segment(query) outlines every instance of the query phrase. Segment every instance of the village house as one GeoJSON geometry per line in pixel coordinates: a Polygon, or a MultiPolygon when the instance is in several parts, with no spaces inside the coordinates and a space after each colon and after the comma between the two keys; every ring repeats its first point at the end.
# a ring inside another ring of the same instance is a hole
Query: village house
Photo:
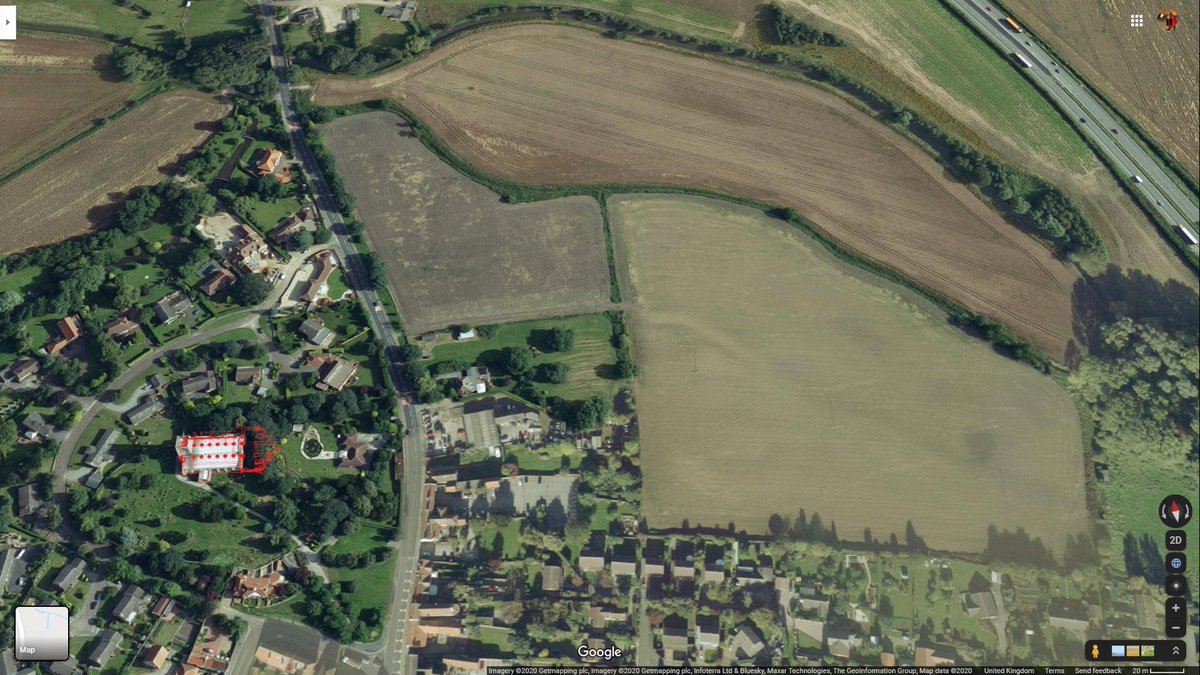
{"type": "Polygon", "coordinates": [[[268,233],[268,238],[274,243],[280,245],[284,244],[297,233],[307,228],[306,224],[311,217],[311,209],[305,208],[297,213],[285,218],[279,222],[279,224],[268,233]]]}
{"type": "Polygon", "coordinates": [[[359,439],[358,434],[352,434],[345,437],[342,441],[340,450],[338,454],[340,461],[337,468],[357,470],[366,467],[369,463],[371,451],[369,444],[359,439]]]}
{"type": "Polygon", "coordinates": [[[135,586],[131,586],[126,588],[125,592],[119,600],[112,613],[113,618],[124,622],[128,624],[133,624],[141,610],[146,597],[145,592],[139,587],[135,586]]]}
{"type": "Polygon", "coordinates": [[[244,602],[248,600],[269,600],[275,597],[278,588],[287,582],[284,575],[285,566],[281,558],[270,562],[255,570],[247,570],[233,577],[233,598],[238,601],[244,602]]]}
{"type": "Polygon", "coordinates": [[[192,311],[193,305],[189,298],[178,290],[169,294],[154,304],[153,311],[159,323],[164,325],[172,323],[192,311]]]}
{"type": "Polygon", "coordinates": [[[724,559],[725,553],[723,547],[715,546],[709,546],[705,552],[705,561],[701,577],[701,583],[711,583],[720,584],[724,582],[726,577],[725,563],[724,559]]]}
{"type": "Polygon", "coordinates": [[[1085,635],[1089,624],[1089,616],[1086,604],[1082,600],[1063,598],[1052,598],[1050,604],[1048,613],[1050,625],[1055,628],[1060,628],[1081,636],[1085,635]]]}
{"type": "Polygon", "coordinates": [[[176,616],[176,601],[168,596],[160,596],[153,607],[151,611],[152,616],[167,622],[175,620],[176,616]]]}
{"type": "Polygon", "coordinates": [[[58,354],[82,335],[82,323],[77,315],[69,315],[58,321],[57,326],[61,338],[50,343],[46,348],[48,353],[52,355],[58,354]]]}
{"type": "Polygon", "coordinates": [[[258,176],[274,175],[281,182],[290,182],[290,177],[275,175],[280,168],[280,164],[283,159],[283,153],[279,149],[273,148],[260,148],[251,158],[254,173],[258,176]]]}
{"type": "Polygon", "coordinates": [[[22,426],[26,429],[24,436],[30,440],[37,440],[43,437],[49,437],[53,432],[53,428],[44,418],[40,413],[35,411],[26,416],[22,422],[22,426]]]}
{"type": "Polygon", "coordinates": [[[334,259],[332,250],[323,250],[312,257],[313,261],[316,266],[313,276],[306,281],[301,294],[301,298],[305,303],[314,303],[319,297],[329,295],[328,279],[334,268],[334,259]]]}
{"type": "Polygon", "coordinates": [[[232,247],[229,254],[229,261],[235,268],[244,273],[251,274],[263,273],[264,269],[263,262],[274,258],[270,248],[258,233],[253,229],[240,223],[234,230],[240,239],[232,247]]]}
{"type": "Polygon", "coordinates": [[[147,399],[125,413],[124,418],[126,422],[132,425],[136,425],[165,410],[165,405],[160,398],[155,397],[147,399]]]}
{"type": "Polygon", "coordinates": [[[239,366],[234,371],[234,381],[236,384],[254,387],[259,385],[262,380],[263,368],[254,366],[239,366]]]}
{"type": "Polygon", "coordinates": [[[678,579],[693,579],[695,576],[695,545],[690,541],[676,541],[672,552],[671,565],[671,573],[673,578],[678,579]]]}
{"type": "Polygon", "coordinates": [[[114,459],[111,449],[120,435],[120,431],[113,428],[108,428],[103,431],[97,439],[95,445],[87,449],[84,454],[83,464],[95,468],[99,468],[110,462],[114,459]]]}
{"type": "Polygon", "coordinates": [[[266,666],[271,672],[286,673],[296,675],[313,675],[319,657],[321,642],[321,636],[310,629],[302,627],[276,623],[267,623],[263,628],[255,654],[256,660],[266,666]]]}
{"type": "Polygon", "coordinates": [[[325,326],[323,321],[318,317],[314,316],[308,318],[300,324],[299,331],[310,343],[322,348],[328,345],[333,339],[335,334],[325,326]]]}
{"type": "Polygon", "coordinates": [[[39,372],[40,368],[38,361],[32,358],[23,358],[14,363],[10,371],[14,380],[18,383],[23,383],[39,372]]]}
{"type": "Polygon", "coordinates": [[[963,607],[967,614],[973,618],[984,620],[990,620],[999,617],[998,609],[993,596],[991,592],[977,592],[975,593],[962,593],[960,597],[963,607]]]}
{"type": "Polygon", "coordinates": [[[204,623],[191,651],[182,666],[190,666],[204,672],[223,673],[228,669],[229,659],[232,643],[229,636],[220,630],[210,618],[204,623]]]}
{"type": "Polygon", "coordinates": [[[98,668],[103,667],[116,653],[119,649],[121,641],[121,635],[115,631],[111,630],[104,630],[101,635],[99,640],[88,656],[88,662],[92,665],[98,668]]]}
{"type": "Polygon", "coordinates": [[[662,575],[666,574],[665,544],[664,540],[657,538],[650,538],[645,541],[642,553],[643,574],[647,576],[662,575]]]}
{"type": "Polygon", "coordinates": [[[180,392],[183,397],[188,400],[192,400],[216,393],[218,386],[214,371],[206,370],[186,378],[180,382],[180,392]]]}
{"type": "Polygon", "coordinates": [[[169,650],[163,646],[152,646],[143,650],[141,662],[142,666],[149,669],[158,669],[164,666],[170,654],[169,650]]]}
{"type": "Polygon", "coordinates": [[[618,544],[614,545],[610,560],[610,567],[614,576],[637,576],[636,542],[626,539],[618,544]]]}
{"type": "Polygon", "coordinates": [[[561,566],[555,565],[544,565],[542,569],[542,590],[548,592],[557,592],[562,590],[563,570],[561,566]]]}
{"type": "Polygon", "coordinates": [[[331,391],[340,392],[357,378],[358,362],[335,356],[324,368],[316,385],[317,389],[321,391],[331,391]]]}
{"type": "Polygon", "coordinates": [[[754,659],[765,647],[763,639],[758,630],[751,623],[745,623],[740,626],[730,644],[730,648],[733,652],[735,659],[741,661],[754,659]]]}
{"type": "Polygon", "coordinates": [[[487,368],[483,366],[471,366],[464,371],[458,381],[458,392],[462,396],[485,393],[491,384],[490,374],[487,368]]]}
{"type": "Polygon", "coordinates": [[[417,8],[417,2],[414,0],[405,0],[394,5],[386,6],[383,10],[382,15],[390,20],[400,22],[411,22],[417,8]]]}
{"type": "Polygon", "coordinates": [[[319,14],[315,8],[305,8],[291,15],[290,20],[295,23],[302,24],[306,24],[316,22],[319,18],[319,14]]]}
{"type": "Polygon", "coordinates": [[[720,620],[718,616],[714,615],[697,615],[695,619],[696,623],[695,628],[695,644],[697,651],[702,653],[704,650],[717,649],[720,644],[720,620]]]}
{"type": "Polygon", "coordinates": [[[16,515],[20,518],[24,518],[33,514],[37,508],[39,502],[34,493],[33,485],[27,484],[18,488],[17,497],[17,504],[16,515]]]}
{"type": "Polygon", "coordinates": [[[107,336],[115,340],[121,340],[132,336],[137,331],[139,324],[126,315],[121,315],[103,324],[102,329],[107,336]]]}
{"type": "Polygon", "coordinates": [[[199,285],[198,289],[208,297],[213,297],[219,292],[235,284],[236,278],[230,271],[223,267],[220,267],[199,285]]]}
{"type": "Polygon", "coordinates": [[[60,569],[58,573],[52,582],[52,586],[60,593],[66,593],[73,589],[83,574],[86,568],[84,560],[76,558],[60,569]]]}
{"type": "Polygon", "coordinates": [[[915,650],[915,666],[919,668],[929,668],[941,666],[954,666],[958,658],[957,650],[950,646],[932,643],[927,645],[917,646],[915,650]]]}
{"type": "Polygon", "coordinates": [[[688,624],[685,618],[674,615],[669,615],[663,620],[661,637],[664,659],[667,665],[679,665],[686,659],[690,650],[688,624]]]}

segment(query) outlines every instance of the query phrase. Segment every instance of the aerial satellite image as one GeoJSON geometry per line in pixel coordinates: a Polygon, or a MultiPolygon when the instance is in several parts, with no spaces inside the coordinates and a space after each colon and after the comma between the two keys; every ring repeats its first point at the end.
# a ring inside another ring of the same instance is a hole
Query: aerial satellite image
{"type": "Polygon", "coordinates": [[[1200,667],[1200,291],[1200,9],[1195,1],[1091,0],[0,0],[0,675],[983,675],[1183,675],[1200,667]]]}

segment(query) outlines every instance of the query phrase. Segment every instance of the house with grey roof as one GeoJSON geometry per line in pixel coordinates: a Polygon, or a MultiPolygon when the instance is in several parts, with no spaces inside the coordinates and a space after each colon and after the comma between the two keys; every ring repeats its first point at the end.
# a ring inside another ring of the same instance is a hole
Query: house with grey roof
{"type": "Polygon", "coordinates": [[[141,403],[128,411],[123,415],[126,422],[132,425],[136,425],[141,423],[161,412],[165,409],[165,405],[161,399],[157,398],[151,398],[141,403]]]}
{"type": "Polygon", "coordinates": [[[736,660],[751,660],[761,652],[765,646],[762,636],[752,623],[743,623],[729,645],[736,660]]]}
{"type": "Polygon", "coordinates": [[[146,597],[145,593],[139,586],[128,586],[112,612],[113,618],[129,624],[133,624],[142,609],[146,597]]]}
{"type": "Polygon", "coordinates": [[[51,585],[61,593],[65,593],[74,588],[83,574],[86,568],[84,561],[80,558],[76,558],[59,570],[51,585]]]}
{"type": "Polygon", "coordinates": [[[169,324],[184,316],[193,309],[193,305],[189,298],[180,291],[176,291],[166,296],[153,305],[153,311],[160,324],[169,324]]]}
{"type": "Polygon", "coordinates": [[[99,640],[89,653],[87,662],[96,667],[104,667],[120,648],[121,638],[120,634],[112,630],[106,630],[101,633],[99,640]]]}
{"type": "Polygon", "coordinates": [[[302,335],[311,343],[320,347],[324,347],[330,343],[334,338],[335,334],[325,326],[323,321],[318,317],[313,316],[302,322],[299,328],[302,335]]]}
{"type": "Polygon", "coordinates": [[[17,507],[16,514],[19,518],[23,518],[33,514],[37,508],[39,501],[34,493],[34,489],[31,483],[18,488],[17,495],[17,507]]]}

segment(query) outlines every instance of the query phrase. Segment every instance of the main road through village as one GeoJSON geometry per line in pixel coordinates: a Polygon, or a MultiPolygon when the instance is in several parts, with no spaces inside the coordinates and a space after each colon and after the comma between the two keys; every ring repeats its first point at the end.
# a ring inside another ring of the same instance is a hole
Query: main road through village
{"type": "MultiPolygon", "coordinates": [[[[282,46],[284,41],[267,0],[259,0],[269,37],[271,65],[279,81],[279,100],[284,123],[290,130],[295,153],[310,181],[321,218],[334,233],[333,246],[344,265],[350,281],[365,309],[371,328],[384,347],[389,361],[387,365],[395,382],[404,387],[405,381],[395,364],[394,353],[401,342],[379,301],[378,293],[370,287],[364,265],[331,196],[326,178],[307,144],[300,118],[297,113],[282,46]]],[[[382,657],[385,670],[395,675],[407,672],[407,621],[417,565],[424,477],[424,448],[417,434],[420,427],[413,406],[402,406],[404,429],[403,458],[402,511],[389,614],[382,641],[382,657]]]]}

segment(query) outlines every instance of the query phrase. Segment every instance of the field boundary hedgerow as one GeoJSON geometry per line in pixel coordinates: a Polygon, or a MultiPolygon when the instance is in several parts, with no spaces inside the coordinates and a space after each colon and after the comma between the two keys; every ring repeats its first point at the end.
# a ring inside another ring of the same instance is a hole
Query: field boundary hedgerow
{"type": "MultiPolygon", "coordinates": [[[[333,108],[338,116],[381,110],[393,113],[403,118],[411,125],[414,135],[444,162],[467,177],[500,194],[503,200],[513,203],[529,202],[578,195],[588,195],[602,201],[615,194],[685,194],[712,198],[757,209],[800,229],[810,235],[832,254],[845,262],[920,294],[948,314],[952,323],[966,332],[989,342],[1002,354],[1023,362],[1043,372],[1048,372],[1055,366],[1044,352],[1027,340],[1017,337],[1004,325],[912,280],[888,266],[860,255],[800,216],[793,209],[751,199],[703,189],[637,184],[605,184],[577,186],[522,184],[494,177],[479,169],[453,150],[425,124],[405,108],[389,99],[333,108]]],[[[311,110],[311,103],[305,100],[305,105],[311,110]]]]}

